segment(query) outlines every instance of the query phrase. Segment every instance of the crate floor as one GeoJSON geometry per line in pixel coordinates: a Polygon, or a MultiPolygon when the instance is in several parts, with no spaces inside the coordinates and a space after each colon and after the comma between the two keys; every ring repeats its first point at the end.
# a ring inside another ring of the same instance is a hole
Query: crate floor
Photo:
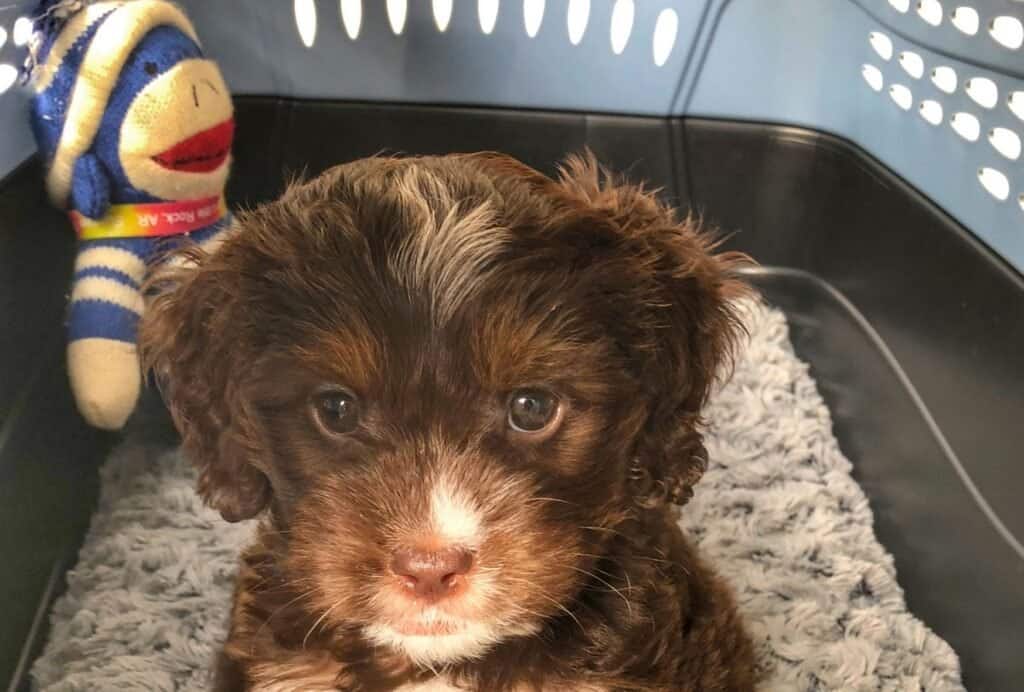
{"type": "MultiPolygon", "coordinates": [[[[961,690],[960,665],[954,650],[908,610],[890,556],[875,537],[869,501],[851,475],[851,466],[833,435],[831,416],[806,365],[794,353],[783,313],[759,304],[744,307],[750,335],[729,382],[717,391],[708,409],[708,447],[713,462],[680,520],[710,563],[734,585],[740,605],[756,640],[768,690],[961,690]]],[[[208,665],[225,629],[236,555],[253,530],[251,525],[228,525],[200,504],[192,489],[193,475],[175,451],[131,436],[103,467],[101,503],[76,566],[68,575],[68,589],[53,607],[50,639],[32,671],[37,687],[48,692],[92,689],[206,690],[208,665]]]]}

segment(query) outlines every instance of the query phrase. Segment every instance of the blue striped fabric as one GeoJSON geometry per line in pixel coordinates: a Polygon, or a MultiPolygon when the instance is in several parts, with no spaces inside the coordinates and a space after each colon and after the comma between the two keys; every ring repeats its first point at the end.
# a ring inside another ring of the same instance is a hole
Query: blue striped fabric
{"type": "Polygon", "coordinates": [[[72,301],[68,315],[68,340],[73,341],[88,338],[104,338],[133,344],[136,340],[136,330],[140,315],[119,305],[105,301],[92,299],[72,301]]]}
{"type": "MultiPolygon", "coordinates": [[[[134,344],[139,316],[133,311],[111,302],[97,298],[81,298],[70,303],[67,319],[67,334],[69,342],[87,338],[104,338],[134,344]]],[[[146,261],[174,247],[182,239],[174,238],[121,238],[90,241],[81,244],[80,250],[102,247],[110,247],[128,251],[146,261]]],[[[96,265],[83,268],[74,274],[73,282],[92,277],[110,279],[131,289],[140,290],[140,283],[124,272],[109,266],[96,265]]],[[[228,214],[221,222],[189,234],[189,239],[196,243],[204,243],[226,229],[231,218],[228,214]]]]}
{"type": "Polygon", "coordinates": [[[73,282],[88,277],[97,277],[108,278],[136,289],[140,288],[140,284],[125,273],[116,269],[106,266],[90,266],[76,272],[73,277],[73,282]]]}

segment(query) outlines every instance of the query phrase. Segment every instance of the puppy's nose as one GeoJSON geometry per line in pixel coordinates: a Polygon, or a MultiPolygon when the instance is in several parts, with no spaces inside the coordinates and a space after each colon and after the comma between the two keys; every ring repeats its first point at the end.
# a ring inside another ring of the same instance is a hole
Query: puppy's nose
{"type": "Polygon", "coordinates": [[[430,601],[439,600],[458,591],[465,579],[473,564],[473,556],[471,552],[458,548],[446,548],[434,551],[429,551],[403,547],[394,553],[391,564],[391,569],[399,578],[405,587],[417,597],[430,601]]]}

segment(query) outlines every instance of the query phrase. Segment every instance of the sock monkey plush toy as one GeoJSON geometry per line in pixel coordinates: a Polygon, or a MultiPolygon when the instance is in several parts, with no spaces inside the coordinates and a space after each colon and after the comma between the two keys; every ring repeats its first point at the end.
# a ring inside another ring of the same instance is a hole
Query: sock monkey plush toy
{"type": "Polygon", "coordinates": [[[54,204],[67,210],[79,240],[69,307],[67,360],[71,384],[80,411],[91,424],[106,429],[120,429],[136,405],[142,379],[136,346],[136,326],[144,305],[140,287],[157,252],[186,235],[202,245],[211,246],[230,222],[222,196],[229,170],[234,124],[231,97],[216,64],[205,58],[191,23],[178,7],[163,0],[133,0],[89,3],[82,0],[45,0],[37,6],[27,69],[34,93],[31,111],[32,125],[46,170],[46,187],[54,204]]]}

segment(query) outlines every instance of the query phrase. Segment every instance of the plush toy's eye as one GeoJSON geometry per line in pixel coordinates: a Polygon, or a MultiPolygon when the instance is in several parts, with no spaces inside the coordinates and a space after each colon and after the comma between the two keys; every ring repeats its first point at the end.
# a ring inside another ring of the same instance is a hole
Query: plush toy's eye
{"type": "Polygon", "coordinates": [[[557,397],[551,392],[536,388],[525,388],[513,391],[508,404],[508,424],[513,431],[533,436],[547,434],[553,432],[561,422],[562,414],[562,407],[557,397]]]}
{"type": "Polygon", "coordinates": [[[321,426],[327,431],[334,434],[347,434],[353,432],[358,425],[360,416],[359,403],[355,395],[346,389],[338,388],[330,388],[318,392],[313,399],[313,408],[316,419],[321,426]]]}
{"type": "Polygon", "coordinates": [[[159,71],[159,67],[155,62],[147,61],[143,66],[145,71],[148,75],[153,76],[157,75],[159,71]]]}

